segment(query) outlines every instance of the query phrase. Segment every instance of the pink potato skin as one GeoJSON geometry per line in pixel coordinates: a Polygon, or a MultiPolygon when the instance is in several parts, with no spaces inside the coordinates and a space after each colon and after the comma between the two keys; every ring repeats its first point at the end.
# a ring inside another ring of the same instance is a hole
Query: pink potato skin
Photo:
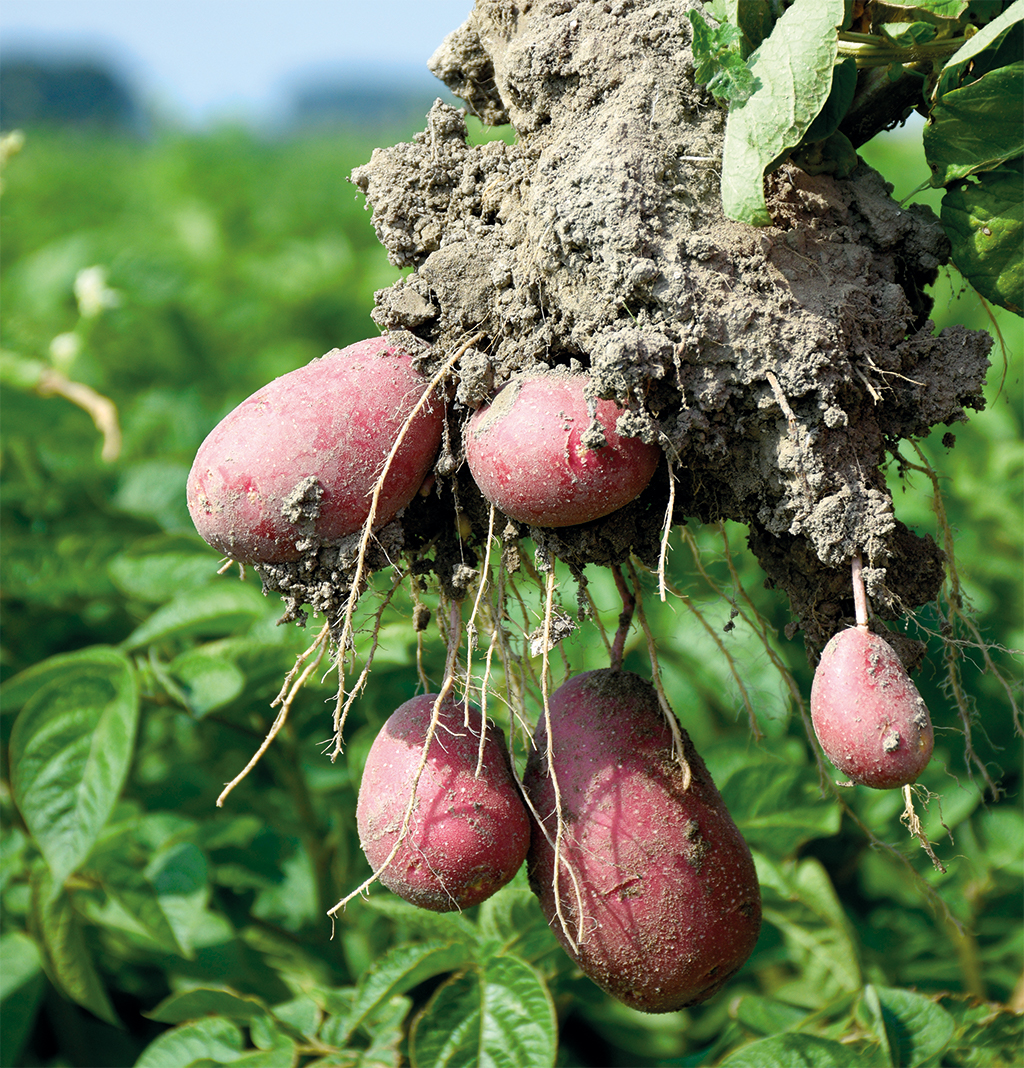
{"type": "Polygon", "coordinates": [[[587,450],[580,441],[592,422],[584,395],[587,374],[555,371],[540,374],[516,376],[501,389],[491,404],[476,410],[469,422],[465,436],[467,461],[476,484],[488,501],[510,518],[537,527],[565,527],[599,519],[631,502],[645,489],[658,465],[662,450],[639,439],[619,437],[615,423],[622,409],[612,400],[597,401],[596,417],[604,431],[606,446],[587,450]]]}
{"type": "Polygon", "coordinates": [[[671,733],[651,684],[627,671],[598,670],[571,677],[549,698],[553,759],[565,826],[560,852],[577,876],[582,898],[583,923],[569,872],[561,865],[558,890],[564,916],[579,949],[572,948],[557,916],[554,880],[555,795],[547,766],[547,733],[541,718],[523,779],[524,789],[552,839],[535,825],[528,860],[529,879],[550,926],[568,953],[596,984],[632,1008],[653,1013],[673,1011],[711,998],[747,959],[757,941],[761,919],[760,891],[751,854],[686,731],[681,731],[693,779],[685,791],[681,769],[674,756],[671,733]]]}
{"type": "MultiPolygon", "coordinates": [[[[513,878],[525,859],[530,839],[530,821],[512,771],[502,731],[488,720],[482,774],[476,776],[482,713],[470,705],[471,727],[465,727],[465,704],[449,696],[441,706],[440,718],[416,792],[416,804],[406,837],[394,859],[380,873],[380,882],[413,905],[440,912],[467,908],[489,897],[513,878]]],[[[392,714],[373,743],[366,762],[357,801],[357,827],[361,845],[374,872],[383,865],[399,837],[437,695],[429,694],[412,698],[392,714]]]]}
{"type": "MultiPolygon", "coordinates": [[[[413,367],[412,357],[384,336],[337,349],[303,367],[277,378],[241,403],[218,424],[201,445],[188,478],[187,501],[195,526],[203,539],[236,562],[275,563],[298,559],[311,538],[328,543],[360,530],[368,516],[374,484],[405,421],[427,387],[426,379],[413,367]]],[[[415,417],[391,466],[378,503],[374,526],[384,525],[412,500],[437,456],[444,418],[443,401],[433,398],[415,417]]]]}
{"type": "Polygon", "coordinates": [[[817,738],[829,760],[853,781],[873,788],[888,789],[914,783],[930,760],[933,747],[933,729],[927,707],[892,647],[879,636],[853,627],[836,634],[825,646],[813,679],[811,691],[811,718],[817,738]]]}

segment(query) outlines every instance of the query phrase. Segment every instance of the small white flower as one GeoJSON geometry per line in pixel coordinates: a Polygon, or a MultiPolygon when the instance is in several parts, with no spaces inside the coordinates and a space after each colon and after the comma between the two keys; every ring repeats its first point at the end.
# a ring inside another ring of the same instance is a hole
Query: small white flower
{"type": "Polygon", "coordinates": [[[80,313],[85,318],[97,317],[104,309],[118,306],[120,302],[120,294],[108,286],[106,270],[103,266],[96,265],[79,270],[74,283],[74,291],[80,313]]]}

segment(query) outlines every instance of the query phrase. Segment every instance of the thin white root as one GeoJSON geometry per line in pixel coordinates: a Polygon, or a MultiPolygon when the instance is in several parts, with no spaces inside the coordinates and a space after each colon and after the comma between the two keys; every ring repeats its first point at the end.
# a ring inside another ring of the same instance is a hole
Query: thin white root
{"type": "MultiPolygon", "coordinates": [[[[483,338],[483,333],[478,333],[466,342],[442,365],[426,387],[401,428],[383,465],[372,492],[369,512],[365,521],[349,595],[347,599],[338,644],[339,695],[344,687],[344,675],[343,664],[345,652],[352,637],[352,622],[356,604],[359,599],[365,574],[365,560],[372,534],[382,489],[393,462],[415,418],[434,395],[436,389],[450,374],[458,360],[470,347],[483,338]]],[[[342,743],[339,719],[340,697],[336,707],[335,733],[331,759],[335,759],[341,752],[342,743]]]]}
{"type": "Polygon", "coordinates": [[[934,851],[913,805],[913,785],[903,785],[902,790],[905,802],[905,808],[900,818],[901,823],[905,825],[913,837],[917,838],[937,870],[944,874],[947,870],[940,861],[934,851]]]}
{"type": "Polygon", "coordinates": [[[663,603],[667,598],[666,568],[670,537],[675,504],[676,488],[676,482],[673,465],[671,459],[667,458],[667,466],[669,478],[669,497],[664,516],[658,565],[659,597],[663,603]]]}
{"type": "Polygon", "coordinates": [[[237,785],[246,778],[250,771],[254,768],[286,722],[293,702],[310,676],[317,668],[328,646],[324,640],[325,633],[323,630],[312,646],[299,656],[295,668],[289,673],[288,680],[292,679],[299,663],[319,647],[316,657],[305,668],[283,698],[280,693],[271,706],[281,703],[280,709],[269,731],[261,744],[250,760],[240,773],[226,785],[216,801],[216,807],[222,807],[225,800],[237,785]]]}
{"type": "Polygon", "coordinates": [[[549,696],[550,692],[550,676],[548,652],[555,582],[555,573],[553,567],[548,571],[545,594],[544,641],[541,676],[541,686],[547,743],[546,761],[555,799],[556,831],[554,843],[553,888],[556,914],[562,930],[573,951],[578,951],[578,942],[570,931],[562,906],[562,895],[560,887],[560,873],[563,862],[573,884],[576,900],[578,921],[577,934],[582,932],[584,919],[582,893],[575,873],[570,864],[562,859],[562,847],[565,823],[563,817],[560,788],[554,766],[549,696]]]}
{"type": "Polygon", "coordinates": [[[665,692],[658,660],[655,639],[645,615],[638,576],[631,560],[629,568],[633,585],[637,616],[646,638],[653,682],[663,716],[672,734],[674,755],[682,775],[682,788],[684,792],[689,789],[692,779],[692,771],[685,753],[685,746],[680,726],[665,692]]]}
{"type": "MultiPolygon", "coordinates": [[[[411,784],[410,793],[399,834],[390,852],[381,865],[364,881],[329,910],[327,914],[334,922],[339,913],[356,897],[366,892],[379,878],[381,873],[392,863],[405,842],[416,806],[418,785],[428,760],[429,750],[434,738],[440,718],[440,710],[453,686],[455,664],[461,636],[461,628],[453,625],[450,639],[444,680],[435,701],[418,765],[411,784]]],[[[457,616],[458,605],[452,605],[452,615],[457,616]]]]}

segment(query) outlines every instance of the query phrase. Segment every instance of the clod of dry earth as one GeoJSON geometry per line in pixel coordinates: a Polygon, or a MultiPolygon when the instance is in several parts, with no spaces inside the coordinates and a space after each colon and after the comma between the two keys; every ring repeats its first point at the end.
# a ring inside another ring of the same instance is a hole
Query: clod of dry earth
{"type": "MultiPolygon", "coordinates": [[[[373,210],[373,224],[393,263],[414,271],[377,295],[374,318],[383,329],[406,329],[435,345],[439,360],[479,330],[486,336],[463,360],[453,418],[461,420],[515,370],[547,364],[589,367],[600,394],[630,407],[624,430],[664,444],[677,479],[676,521],[735,519],[750,526],[752,546],[772,582],[784,588],[811,645],[821,646],[851,612],[847,563],[861,549],[873,605],[887,619],[934,598],[942,578],[942,553],[929,537],[918,537],[897,521],[881,467],[901,439],[966,418],[965,409],[980,409],[990,336],[954,326],[934,337],[923,290],[948,258],[949,247],[934,213],[919,204],[902,210],[879,175],[862,163],[846,181],[784,166],[766,181],[773,226],[760,229],[726,220],[720,209],[718,166],[725,114],[694,80],[686,2],[596,2],[479,0],[465,24],[446,38],[429,65],[487,123],[512,122],[517,142],[467,145],[464,116],[438,100],[413,142],[379,150],[352,175],[373,210]]],[[[651,561],[669,486],[664,467],[644,496],[621,514],[577,528],[532,533],[543,546],[575,565],[621,559],[630,550],[651,561]]],[[[486,516],[463,466],[453,477],[461,506],[484,537],[486,516]]],[[[452,498],[443,485],[433,504],[451,513],[452,498]]]]}

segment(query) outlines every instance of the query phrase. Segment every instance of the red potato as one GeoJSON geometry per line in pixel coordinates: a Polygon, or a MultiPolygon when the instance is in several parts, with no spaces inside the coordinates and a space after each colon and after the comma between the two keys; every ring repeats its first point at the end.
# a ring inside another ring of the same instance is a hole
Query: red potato
{"type": "Polygon", "coordinates": [[[930,760],[933,747],[933,730],[927,707],[892,647],[879,636],[856,627],[837,633],[825,646],[813,679],[811,691],[811,715],[815,732],[825,754],[834,765],[856,783],[880,789],[896,788],[915,782],[930,760]]]}
{"type": "MultiPolygon", "coordinates": [[[[298,559],[311,538],[328,543],[360,530],[368,517],[373,489],[398,434],[426,389],[427,381],[413,366],[412,357],[385,337],[365,340],[341,350],[335,349],[310,364],[277,378],[241,403],[216,426],[199,449],[187,482],[187,504],[199,534],[210,544],[236,562],[275,563],[298,559]]],[[[437,457],[444,418],[444,402],[433,398],[415,416],[392,463],[379,498],[374,526],[384,525],[412,500],[437,457]]]]}
{"type": "Polygon", "coordinates": [[[584,396],[586,374],[553,371],[515,377],[500,390],[490,405],[480,408],[470,419],[465,436],[466,455],[472,476],[486,499],[511,519],[539,527],[561,527],[580,524],[606,516],[634,500],[648,484],[660,460],[661,449],[635,438],[619,437],[615,424],[623,409],[611,400],[597,401],[596,418],[604,433],[606,445],[588,450],[581,440],[593,421],[584,396]]]}
{"type": "Polygon", "coordinates": [[[528,864],[531,884],[551,927],[568,953],[595,983],[632,1008],[654,1013],[673,1011],[709,999],[738,970],[754,949],[761,923],[760,891],[750,851],[687,734],[681,731],[692,778],[688,789],[673,751],[673,738],[652,686],[638,676],[621,671],[599,669],[570,678],[550,697],[551,755],[560,796],[564,829],[557,895],[574,950],[557,915],[555,883],[556,798],[547,763],[547,732],[541,719],[523,780],[524,789],[547,830],[534,826],[528,864]],[[575,873],[580,893],[579,901],[567,866],[575,873]]]}
{"type": "Polygon", "coordinates": [[[393,860],[380,870],[399,839],[437,695],[427,694],[408,700],[391,715],[371,747],[361,781],[356,811],[359,840],[369,863],[384,885],[414,905],[440,912],[466,908],[487,898],[511,880],[525,859],[530,839],[530,820],[512,773],[507,748],[501,730],[488,720],[482,772],[476,776],[482,716],[480,710],[470,705],[470,727],[464,725],[465,704],[449,696],[441,706],[437,728],[416,791],[416,800],[406,836],[393,860]]]}

